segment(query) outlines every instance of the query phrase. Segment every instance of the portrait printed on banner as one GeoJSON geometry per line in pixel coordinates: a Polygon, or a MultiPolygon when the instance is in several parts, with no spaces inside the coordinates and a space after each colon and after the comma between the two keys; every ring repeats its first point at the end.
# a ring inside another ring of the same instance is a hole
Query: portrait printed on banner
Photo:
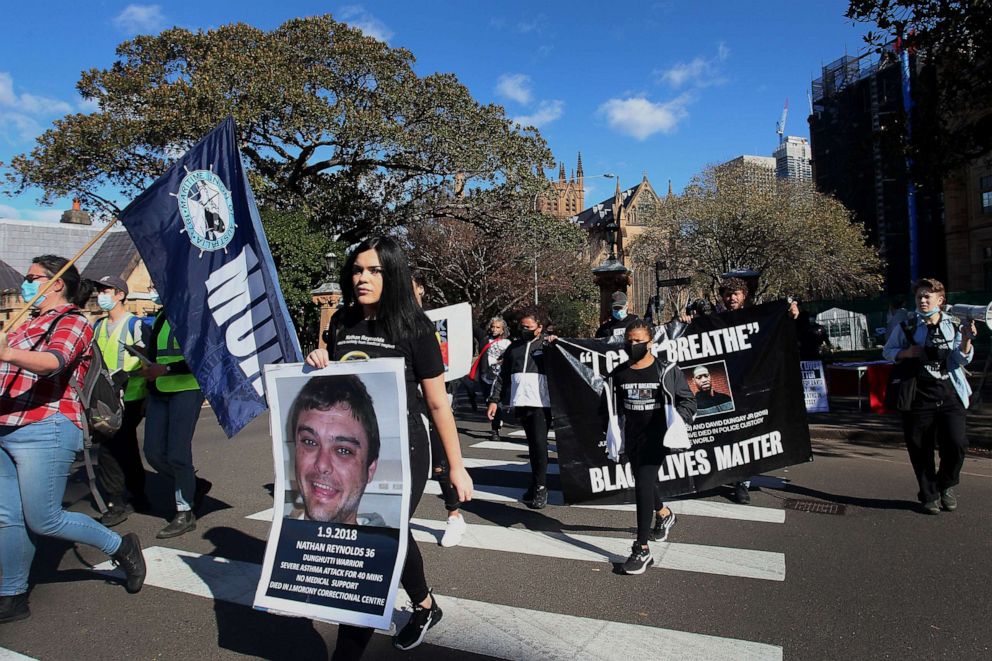
{"type": "Polygon", "coordinates": [[[686,380],[696,399],[697,409],[695,417],[697,420],[702,417],[731,412],[735,410],[732,390],[727,375],[726,363],[722,360],[688,367],[681,368],[686,380]]]}
{"type": "MultiPolygon", "coordinates": [[[[390,487],[400,481],[398,457],[389,455],[396,445],[387,443],[384,452],[379,420],[369,385],[376,387],[374,378],[348,374],[310,377],[293,400],[288,413],[286,427],[287,459],[293,471],[287,470],[287,517],[315,521],[398,528],[402,495],[390,487]]],[[[379,388],[380,397],[386,392],[379,388]]]]}
{"type": "Polygon", "coordinates": [[[340,623],[379,628],[389,628],[405,554],[408,534],[409,476],[404,368],[402,358],[335,362],[318,371],[301,365],[270,365],[265,373],[275,467],[274,511],[261,577],[254,603],[256,608],[340,623]]]}

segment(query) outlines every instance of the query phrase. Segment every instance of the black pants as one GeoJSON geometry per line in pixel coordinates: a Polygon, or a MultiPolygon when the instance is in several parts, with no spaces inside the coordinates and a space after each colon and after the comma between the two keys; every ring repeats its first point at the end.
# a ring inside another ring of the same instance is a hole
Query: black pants
{"type": "Polygon", "coordinates": [[[529,455],[532,473],[532,487],[545,487],[548,461],[548,435],[551,422],[551,413],[550,408],[533,407],[515,407],[516,413],[519,421],[524,429],[529,448],[529,455]]]}
{"type": "Polygon", "coordinates": [[[965,408],[957,395],[952,391],[941,402],[915,403],[913,410],[903,413],[903,429],[908,452],[919,486],[918,499],[923,503],[937,501],[941,491],[958,484],[968,444],[965,428],[966,420],[965,408]],[[939,468],[935,468],[934,452],[936,448],[940,461],[939,468]]]}
{"type": "Polygon", "coordinates": [[[96,476],[98,485],[108,501],[117,505],[123,505],[125,488],[133,500],[145,500],[145,473],[140,454],[136,430],[143,417],[144,400],[125,402],[122,426],[114,436],[97,435],[94,440],[100,444],[100,457],[96,476]]]}
{"type": "MultiPolygon", "coordinates": [[[[501,403],[497,402],[496,414],[491,422],[491,430],[498,432],[502,425],[503,411],[503,407],[501,403]]],[[[492,387],[491,383],[488,384],[480,379],[477,383],[480,397],[483,402],[487,402],[490,396],[492,387]]]]}
{"type": "Polygon", "coordinates": [[[457,493],[450,481],[449,467],[444,449],[436,430],[431,426],[429,430],[433,476],[440,486],[446,510],[452,512],[459,509],[460,503],[457,493]]]}
{"type": "Polygon", "coordinates": [[[647,545],[653,522],[654,513],[662,509],[665,505],[660,493],[658,478],[659,469],[664,460],[664,450],[659,439],[649,447],[635,447],[628,455],[635,480],[635,489],[637,528],[636,542],[643,546],[647,545]]]}
{"type": "MultiPolygon", "coordinates": [[[[409,516],[412,518],[423,494],[428,476],[431,471],[430,442],[421,417],[419,413],[409,417],[411,492],[409,516]]],[[[409,531],[407,555],[401,576],[401,583],[413,603],[418,604],[428,597],[429,591],[424,570],[423,557],[413,537],[409,531]]],[[[332,656],[332,661],[349,661],[360,658],[374,633],[374,629],[341,624],[338,628],[338,634],[335,650],[332,656]]]]}

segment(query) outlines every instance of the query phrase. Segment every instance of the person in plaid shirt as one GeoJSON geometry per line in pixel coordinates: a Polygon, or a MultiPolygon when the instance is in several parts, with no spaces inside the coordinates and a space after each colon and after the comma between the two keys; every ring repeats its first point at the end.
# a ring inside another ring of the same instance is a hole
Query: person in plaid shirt
{"type": "Polygon", "coordinates": [[[92,354],[92,329],[76,304],[87,300],[91,289],[72,265],[57,280],[54,276],[68,261],[52,254],[34,258],[20,290],[28,303],[46,283],[50,287],[34,304],[39,314],[9,333],[0,332],[0,569],[0,624],[29,617],[27,593],[29,572],[35,549],[28,532],[95,546],[106,553],[126,572],[126,588],[131,594],[140,591],[145,577],[145,565],[138,536],[132,533],[122,537],[84,514],[65,511],[60,503],[74,458],[83,445],[85,413],[72,385],[82,382],[92,354]]]}

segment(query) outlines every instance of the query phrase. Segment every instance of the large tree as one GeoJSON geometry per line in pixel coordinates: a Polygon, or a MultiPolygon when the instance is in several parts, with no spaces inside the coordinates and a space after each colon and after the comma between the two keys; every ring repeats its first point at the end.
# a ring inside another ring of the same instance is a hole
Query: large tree
{"type": "Polygon", "coordinates": [[[874,25],[879,29],[867,33],[865,41],[885,57],[893,57],[889,45],[898,40],[901,47],[921,58],[933,71],[933,75],[922,77],[913,99],[921,107],[915,118],[925,125],[914,127],[914,141],[909,147],[914,156],[943,172],[992,151],[992,3],[987,0],[849,0],[847,17],[874,25]]]}
{"type": "Polygon", "coordinates": [[[526,214],[500,228],[479,227],[449,219],[422,221],[409,226],[405,234],[417,266],[425,277],[428,303],[439,306],[469,301],[480,324],[493,315],[506,315],[518,308],[533,304],[536,285],[540,305],[549,313],[559,332],[569,335],[579,335],[589,330],[589,323],[594,319],[597,296],[590,269],[591,265],[579,257],[585,239],[583,231],[564,220],[538,214],[526,214]]]}
{"type": "Polygon", "coordinates": [[[515,215],[539,184],[535,171],[551,164],[551,153],[536,130],[518,128],[498,105],[481,105],[452,74],[417,75],[413,55],[403,48],[393,48],[327,15],[290,20],[270,32],[239,23],[197,32],[176,28],[121,43],[112,67],[85,71],[76,88],[83,97],[100,105],[97,112],[67,115],[40,137],[31,153],[14,157],[5,174],[10,195],[40,187],[42,203],[67,195],[80,196],[89,207],[114,215],[118,210],[115,200],[128,200],[164,171],[169,163],[227,116],[235,117],[256,196],[266,208],[299,210],[333,235],[348,240],[420,219],[442,217],[493,226],[515,215]],[[451,196],[452,189],[476,191],[472,196],[451,196]]]}
{"type": "Polygon", "coordinates": [[[760,285],[754,296],[768,300],[794,294],[807,299],[860,296],[879,293],[882,284],[881,261],[875,249],[869,246],[862,226],[852,221],[850,212],[833,198],[816,192],[809,184],[776,180],[773,173],[761,167],[750,165],[713,167],[694,177],[681,196],[663,199],[646,222],[650,228],[636,240],[633,248],[647,263],[652,259],[665,262],[672,275],[692,277],[691,290],[715,296],[723,274],[737,268],[761,272],[760,285]]]}

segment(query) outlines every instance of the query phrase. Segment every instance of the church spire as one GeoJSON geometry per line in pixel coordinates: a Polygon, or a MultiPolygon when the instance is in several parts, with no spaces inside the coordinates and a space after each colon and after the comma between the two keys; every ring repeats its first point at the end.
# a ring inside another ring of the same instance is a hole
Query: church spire
{"type": "Polygon", "coordinates": [[[582,164],[581,152],[578,152],[577,166],[576,173],[577,177],[581,180],[584,175],[582,164]]]}
{"type": "Polygon", "coordinates": [[[563,160],[561,163],[560,161],[559,180],[561,182],[565,182],[566,180],[566,173],[565,168],[563,160]]]}
{"type": "Polygon", "coordinates": [[[668,182],[668,188],[667,197],[669,198],[673,197],[672,181],[669,177],[668,182]]]}

